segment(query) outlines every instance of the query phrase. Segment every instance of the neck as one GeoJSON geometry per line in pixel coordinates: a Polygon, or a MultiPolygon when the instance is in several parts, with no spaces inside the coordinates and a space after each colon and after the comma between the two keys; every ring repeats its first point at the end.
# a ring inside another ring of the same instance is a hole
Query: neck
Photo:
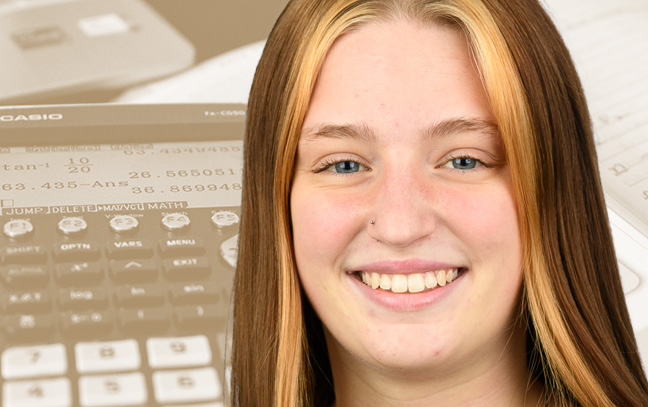
{"type": "Polygon", "coordinates": [[[409,371],[402,369],[376,368],[354,358],[329,340],[329,353],[335,386],[336,400],[335,407],[358,407],[362,406],[391,407],[441,406],[502,407],[518,406],[533,407],[540,406],[542,389],[540,384],[531,380],[527,367],[524,334],[512,333],[499,349],[484,350],[483,354],[476,355],[467,363],[454,361],[423,371],[409,371]]]}

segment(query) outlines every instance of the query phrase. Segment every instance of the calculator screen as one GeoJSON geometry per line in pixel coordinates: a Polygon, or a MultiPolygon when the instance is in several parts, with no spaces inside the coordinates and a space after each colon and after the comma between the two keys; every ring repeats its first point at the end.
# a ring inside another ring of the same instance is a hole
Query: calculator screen
{"type": "Polygon", "coordinates": [[[75,145],[9,146],[0,155],[0,187],[2,195],[2,213],[9,216],[56,213],[67,214],[113,210],[120,208],[137,207],[144,209],[145,205],[154,208],[211,207],[216,203],[226,206],[240,206],[242,140],[190,141],[75,145]]]}

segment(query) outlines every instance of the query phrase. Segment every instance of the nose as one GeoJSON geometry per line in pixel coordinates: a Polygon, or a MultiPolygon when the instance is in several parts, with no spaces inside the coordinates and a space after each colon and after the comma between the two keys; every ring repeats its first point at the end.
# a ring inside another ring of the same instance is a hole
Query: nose
{"type": "Polygon", "coordinates": [[[434,202],[432,181],[423,175],[408,171],[393,171],[389,174],[385,174],[375,187],[374,197],[368,225],[368,234],[371,238],[393,247],[400,248],[410,246],[427,237],[434,232],[438,220],[434,202]]]}

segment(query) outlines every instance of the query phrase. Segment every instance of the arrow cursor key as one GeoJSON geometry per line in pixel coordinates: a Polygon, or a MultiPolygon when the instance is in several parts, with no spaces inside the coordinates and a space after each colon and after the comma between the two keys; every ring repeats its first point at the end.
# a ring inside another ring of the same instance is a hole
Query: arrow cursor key
{"type": "Polygon", "coordinates": [[[112,260],[110,263],[110,269],[111,277],[118,283],[132,283],[149,282],[153,281],[157,278],[158,270],[156,263],[150,259],[138,259],[136,260],[112,260]]]}

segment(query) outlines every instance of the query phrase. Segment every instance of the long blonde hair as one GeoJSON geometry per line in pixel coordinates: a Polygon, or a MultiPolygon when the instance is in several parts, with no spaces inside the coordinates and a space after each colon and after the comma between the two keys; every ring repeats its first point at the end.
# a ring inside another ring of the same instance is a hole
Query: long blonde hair
{"type": "Polygon", "coordinates": [[[299,0],[290,2],[271,33],[257,70],[250,96],[245,141],[244,182],[238,264],[234,289],[235,298],[231,396],[234,406],[327,406],[335,397],[321,325],[300,288],[293,257],[289,207],[290,188],[298,139],[319,70],[330,46],[342,34],[373,21],[401,17],[427,24],[457,24],[466,35],[506,148],[518,206],[524,255],[523,315],[528,319],[529,371],[541,381],[555,406],[648,406],[648,388],[624,302],[600,184],[590,121],[581,86],[568,52],[550,19],[535,0],[299,0]]]}

